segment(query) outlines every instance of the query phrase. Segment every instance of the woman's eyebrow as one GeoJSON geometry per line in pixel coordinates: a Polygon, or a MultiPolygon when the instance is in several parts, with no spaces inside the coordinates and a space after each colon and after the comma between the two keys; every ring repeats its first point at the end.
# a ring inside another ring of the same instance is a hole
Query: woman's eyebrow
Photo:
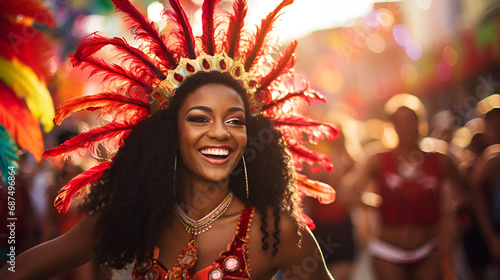
{"type": "Polygon", "coordinates": [[[227,112],[229,113],[241,111],[241,112],[245,113],[245,110],[243,108],[239,107],[232,107],[228,109],[227,112]]]}
{"type": "Polygon", "coordinates": [[[193,110],[197,109],[200,110],[205,111],[211,113],[213,113],[213,111],[210,107],[204,106],[193,106],[195,107],[191,107],[186,113],[186,114],[193,110]]]}

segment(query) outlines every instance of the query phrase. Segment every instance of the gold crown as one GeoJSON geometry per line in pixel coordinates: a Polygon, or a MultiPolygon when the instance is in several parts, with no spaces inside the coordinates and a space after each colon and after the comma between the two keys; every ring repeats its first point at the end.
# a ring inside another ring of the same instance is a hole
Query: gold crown
{"type": "Polygon", "coordinates": [[[175,94],[175,90],[190,76],[201,71],[207,72],[216,71],[229,74],[241,84],[245,88],[250,106],[251,112],[253,114],[259,113],[262,107],[262,102],[255,97],[255,93],[257,84],[252,75],[245,71],[244,65],[238,60],[234,60],[223,52],[212,56],[202,52],[196,59],[181,58],[176,68],[168,71],[165,79],[160,82],[157,87],[154,87],[150,97],[151,102],[150,107],[151,112],[153,113],[160,109],[168,107],[169,99],[175,94]]]}

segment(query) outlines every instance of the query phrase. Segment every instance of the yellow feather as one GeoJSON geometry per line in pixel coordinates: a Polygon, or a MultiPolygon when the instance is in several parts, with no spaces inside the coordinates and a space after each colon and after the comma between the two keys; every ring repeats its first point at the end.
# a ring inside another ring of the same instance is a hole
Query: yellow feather
{"type": "Polygon", "coordinates": [[[0,56],[0,80],[14,90],[15,94],[26,102],[28,108],[35,118],[39,119],[43,127],[45,132],[49,132],[53,128],[54,108],[53,102],[50,94],[44,82],[40,81],[35,73],[28,67],[15,58],[12,60],[7,60],[0,56]]]}

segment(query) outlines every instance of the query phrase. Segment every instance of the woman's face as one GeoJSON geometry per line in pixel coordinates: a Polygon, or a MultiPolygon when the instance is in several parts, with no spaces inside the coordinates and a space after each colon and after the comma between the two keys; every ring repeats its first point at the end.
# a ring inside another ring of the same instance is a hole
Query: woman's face
{"type": "Polygon", "coordinates": [[[399,138],[400,144],[413,144],[417,142],[415,142],[419,137],[419,133],[418,129],[419,123],[418,118],[415,112],[410,109],[405,107],[400,107],[392,116],[392,121],[397,134],[399,138]]]}
{"type": "Polygon", "coordinates": [[[179,146],[181,161],[181,167],[187,177],[193,179],[197,178],[204,181],[217,182],[227,179],[240,160],[247,143],[246,121],[244,104],[239,94],[232,88],[222,84],[205,84],[190,94],[186,98],[178,113],[178,124],[179,146]]]}

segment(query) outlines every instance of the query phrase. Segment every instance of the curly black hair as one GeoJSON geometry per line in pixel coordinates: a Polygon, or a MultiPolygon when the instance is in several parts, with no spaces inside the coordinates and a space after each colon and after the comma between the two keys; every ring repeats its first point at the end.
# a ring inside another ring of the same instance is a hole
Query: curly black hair
{"type": "MultiPolygon", "coordinates": [[[[133,128],[114,158],[109,168],[100,179],[92,184],[91,190],[81,205],[81,210],[91,216],[97,215],[96,231],[98,242],[96,249],[97,263],[104,264],[118,269],[135,260],[141,261],[151,253],[159,238],[161,228],[170,225],[174,216],[173,207],[176,202],[173,196],[174,164],[176,154],[177,132],[177,112],[187,96],[201,86],[210,83],[219,83],[229,86],[239,93],[244,101],[247,114],[249,110],[245,89],[230,76],[219,72],[199,72],[188,78],[175,92],[166,109],[160,110],[133,128]]],[[[267,212],[271,208],[274,216],[273,247],[273,256],[278,252],[280,212],[286,212],[295,217],[294,206],[296,202],[296,196],[294,192],[294,175],[286,145],[279,131],[275,130],[270,120],[259,116],[248,116],[246,121],[248,141],[244,154],[247,167],[249,190],[249,197],[246,196],[245,179],[241,160],[230,176],[229,185],[235,195],[247,205],[254,205],[261,216],[262,248],[268,250],[267,212]]]]}

